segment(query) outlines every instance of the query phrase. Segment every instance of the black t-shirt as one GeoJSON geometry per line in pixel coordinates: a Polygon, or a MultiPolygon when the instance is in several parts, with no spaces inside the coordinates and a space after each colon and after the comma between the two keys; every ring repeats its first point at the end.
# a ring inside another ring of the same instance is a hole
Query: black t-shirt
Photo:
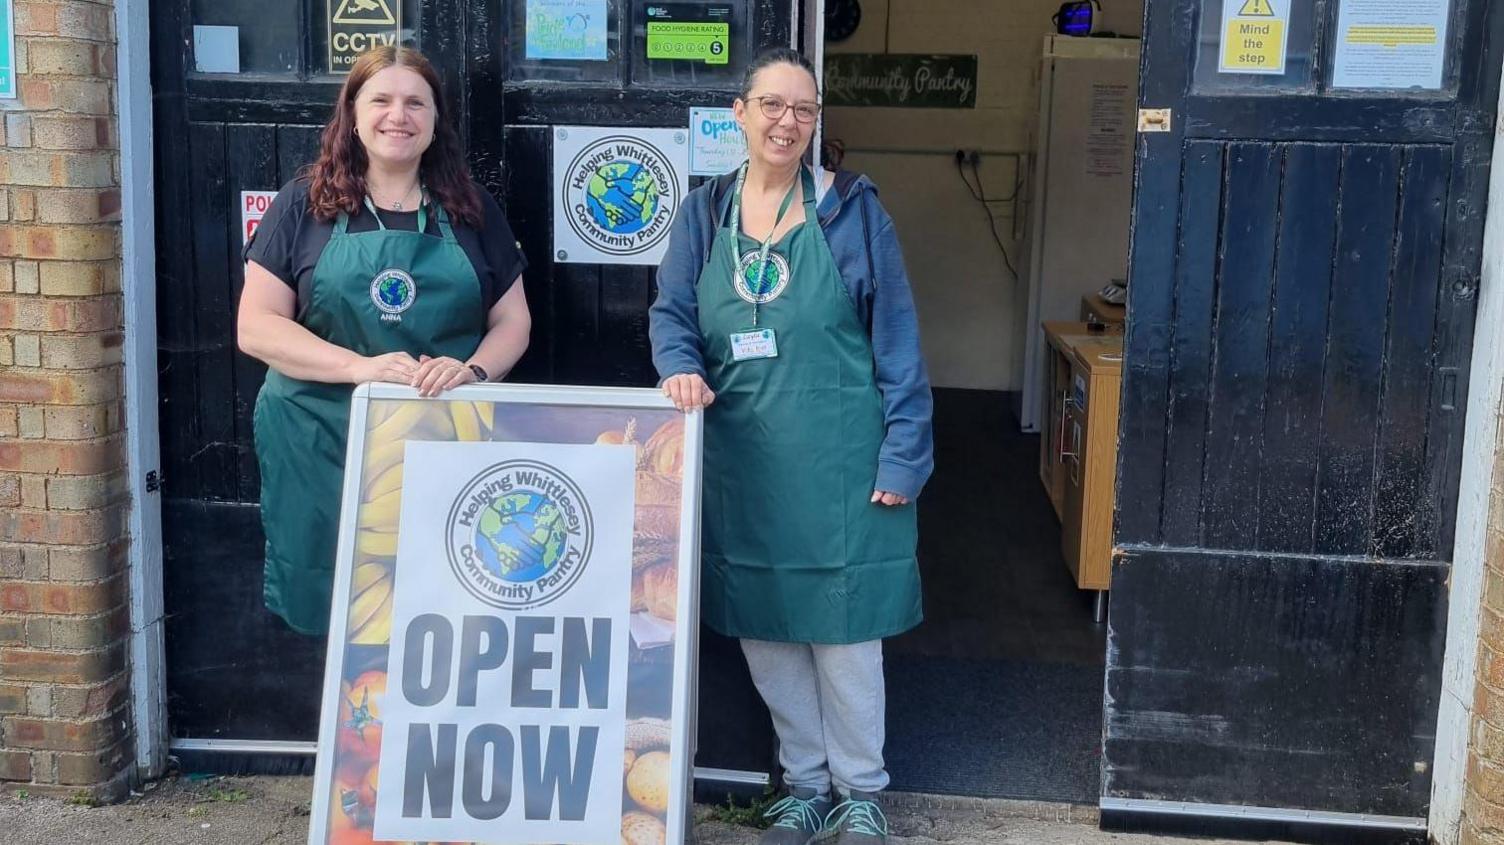
{"type": "MultiPolygon", "coordinates": [[[[250,242],[244,248],[243,259],[256,262],[296,291],[296,318],[302,322],[310,301],[313,271],[334,230],[336,220],[319,221],[308,206],[309,184],[305,179],[297,179],[283,186],[269,207],[250,242]]],[[[519,244],[495,200],[479,186],[484,223],[479,230],[450,219],[455,237],[474,268],[481,287],[483,307],[488,311],[505,293],[527,265],[519,244]]],[[[389,229],[417,231],[417,212],[380,211],[381,222],[389,229]]],[[[363,206],[349,219],[348,232],[374,231],[379,228],[368,209],[363,206]]],[[[428,213],[427,233],[442,236],[433,208],[428,213]]]]}

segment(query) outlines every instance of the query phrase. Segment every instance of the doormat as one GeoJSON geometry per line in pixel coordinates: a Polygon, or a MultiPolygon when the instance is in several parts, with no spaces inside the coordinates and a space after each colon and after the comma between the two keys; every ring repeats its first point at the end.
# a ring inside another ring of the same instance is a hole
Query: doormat
{"type": "Polygon", "coordinates": [[[927,657],[891,656],[885,660],[888,709],[886,755],[892,790],[969,796],[1095,804],[1098,800],[1104,669],[1098,666],[927,657]]]}

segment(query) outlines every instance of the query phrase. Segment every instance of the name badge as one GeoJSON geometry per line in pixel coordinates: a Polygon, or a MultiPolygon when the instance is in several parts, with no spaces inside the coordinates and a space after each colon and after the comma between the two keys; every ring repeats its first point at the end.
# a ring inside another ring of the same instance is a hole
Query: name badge
{"type": "Polygon", "coordinates": [[[731,333],[730,338],[733,361],[738,362],[755,359],[776,358],[778,354],[775,330],[768,328],[760,328],[731,333]]]}

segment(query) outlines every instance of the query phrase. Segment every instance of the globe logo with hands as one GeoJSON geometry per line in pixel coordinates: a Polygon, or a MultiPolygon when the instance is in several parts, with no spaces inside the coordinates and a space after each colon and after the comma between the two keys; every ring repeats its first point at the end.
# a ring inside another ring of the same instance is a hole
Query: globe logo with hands
{"type": "Polygon", "coordinates": [[[642,165],[632,161],[614,161],[598,168],[591,178],[587,187],[586,205],[597,225],[616,234],[634,234],[650,224],[656,213],[658,205],[658,187],[651,175],[642,165]]]}
{"type": "Polygon", "coordinates": [[[571,158],[563,171],[560,209],[568,224],[568,231],[591,248],[612,256],[630,256],[650,251],[665,241],[680,199],[681,183],[674,163],[658,146],[643,139],[625,135],[610,135],[587,143],[571,158]]]}
{"type": "Polygon", "coordinates": [[[588,566],[593,538],[593,523],[588,502],[572,479],[546,463],[530,460],[513,460],[490,466],[468,482],[452,505],[448,522],[448,556],[452,572],[470,593],[487,604],[504,609],[523,610],[539,607],[556,599],[573,585],[588,566]]]}

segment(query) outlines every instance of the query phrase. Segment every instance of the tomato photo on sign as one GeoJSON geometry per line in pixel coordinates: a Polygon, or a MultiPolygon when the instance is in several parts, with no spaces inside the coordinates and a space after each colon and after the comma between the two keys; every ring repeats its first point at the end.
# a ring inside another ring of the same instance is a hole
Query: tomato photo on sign
{"type": "Polygon", "coordinates": [[[386,689],[386,672],[370,671],[360,675],[352,682],[342,684],[337,745],[342,759],[361,760],[373,763],[379,756],[382,729],[381,712],[381,701],[386,689]]]}

